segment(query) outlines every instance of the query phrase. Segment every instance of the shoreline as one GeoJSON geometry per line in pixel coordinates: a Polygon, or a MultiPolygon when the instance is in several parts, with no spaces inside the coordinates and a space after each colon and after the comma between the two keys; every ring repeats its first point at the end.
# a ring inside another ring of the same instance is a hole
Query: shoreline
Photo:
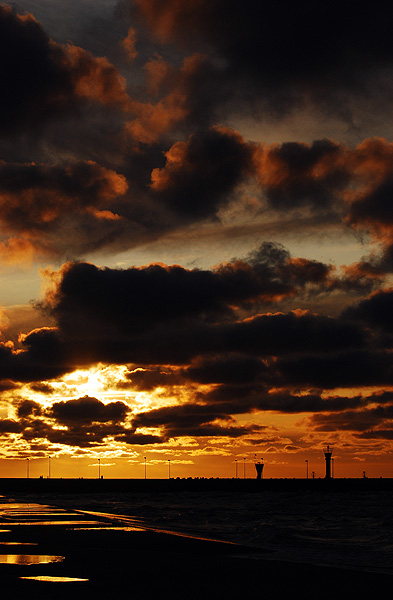
{"type": "Polygon", "coordinates": [[[154,493],[165,492],[230,492],[257,493],[269,491],[297,492],[301,491],[314,492],[336,492],[393,491],[393,478],[325,479],[223,479],[219,478],[211,479],[199,478],[147,479],[111,479],[35,478],[0,478],[0,494],[9,493],[86,493],[109,492],[127,492],[131,493],[144,492],[154,493]]]}

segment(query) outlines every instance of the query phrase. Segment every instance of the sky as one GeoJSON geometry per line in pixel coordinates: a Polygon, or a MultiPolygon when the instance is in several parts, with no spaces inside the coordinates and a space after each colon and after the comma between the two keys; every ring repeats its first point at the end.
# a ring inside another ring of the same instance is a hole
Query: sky
{"type": "Polygon", "coordinates": [[[372,8],[348,1],[335,8],[331,3],[192,0],[21,0],[0,4],[1,81],[0,116],[0,477],[142,477],[255,477],[254,461],[264,459],[264,477],[324,477],[324,446],[333,447],[334,477],[393,477],[393,202],[393,59],[389,6],[378,1],[372,8]]]}

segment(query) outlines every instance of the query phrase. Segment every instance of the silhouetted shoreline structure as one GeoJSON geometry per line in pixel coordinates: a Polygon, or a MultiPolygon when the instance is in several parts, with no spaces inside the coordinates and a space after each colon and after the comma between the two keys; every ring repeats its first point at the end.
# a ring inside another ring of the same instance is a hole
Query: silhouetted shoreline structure
{"type": "Polygon", "coordinates": [[[229,492],[263,493],[269,491],[298,492],[296,491],[331,492],[389,491],[393,493],[393,478],[336,478],[328,480],[324,477],[312,479],[300,478],[265,478],[261,481],[254,477],[249,479],[221,478],[208,478],[134,479],[115,479],[81,478],[77,479],[37,478],[28,478],[0,478],[0,494],[65,494],[124,493],[132,493],[141,492],[146,493],[212,492],[229,492]]]}
{"type": "Polygon", "coordinates": [[[263,475],[264,462],[259,462],[254,464],[257,472],[257,478],[258,480],[262,479],[263,475]]]}
{"type": "Polygon", "coordinates": [[[331,479],[331,467],[332,453],[332,449],[328,444],[324,452],[325,456],[326,466],[326,470],[325,479],[331,479]]]}

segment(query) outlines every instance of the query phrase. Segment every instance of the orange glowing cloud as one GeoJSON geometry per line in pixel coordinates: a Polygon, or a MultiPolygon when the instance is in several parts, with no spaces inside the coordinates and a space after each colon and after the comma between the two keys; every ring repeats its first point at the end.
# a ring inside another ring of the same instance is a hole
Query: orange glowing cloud
{"type": "Polygon", "coordinates": [[[125,109],[129,108],[130,100],[126,90],[126,81],[106,58],[102,57],[94,57],[83,49],[72,45],[67,45],[64,49],[64,56],[67,67],[71,72],[75,93],[78,97],[97,101],[103,104],[120,106],[125,109]]]}
{"type": "Polygon", "coordinates": [[[163,85],[165,79],[170,73],[170,91],[156,103],[132,101],[129,108],[135,115],[135,119],[127,123],[125,130],[129,137],[137,143],[151,144],[159,140],[162,135],[168,134],[190,115],[192,108],[189,85],[191,80],[203,64],[204,58],[198,54],[186,58],[180,70],[173,76],[171,70],[166,68],[163,62],[156,61],[147,65],[148,82],[151,90],[157,92],[159,87],[163,85]]]}
{"type": "Polygon", "coordinates": [[[124,50],[129,61],[131,62],[137,57],[138,53],[135,46],[136,42],[136,32],[134,28],[130,28],[126,37],[122,42],[122,46],[124,50]]]}
{"type": "Polygon", "coordinates": [[[0,51],[7,59],[1,72],[3,93],[0,101],[0,128],[10,132],[24,128],[35,130],[40,123],[67,115],[73,115],[88,102],[128,110],[130,101],[126,88],[126,82],[117,69],[106,57],[96,57],[84,49],[71,44],[60,44],[51,39],[37,20],[30,14],[19,16],[9,6],[0,6],[0,51]]]}
{"type": "Polygon", "coordinates": [[[40,253],[40,249],[36,247],[32,241],[25,239],[12,237],[7,240],[0,243],[0,267],[5,266],[30,265],[36,257],[40,253]]]}
{"type": "Polygon", "coordinates": [[[167,81],[171,71],[171,69],[168,63],[161,56],[157,56],[146,63],[144,67],[145,74],[147,81],[147,86],[148,92],[156,96],[163,85],[167,81]]]}
{"type": "Polygon", "coordinates": [[[178,19],[183,13],[187,11],[187,6],[180,0],[170,2],[170,7],[162,5],[159,9],[157,2],[147,2],[144,0],[136,0],[136,4],[141,11],[149,27],[161,41],[168,41],[176,25],[178,19]]]}
{"type": "Polygon", "coordinates": [[[98,208],[105,208],[106,204],[126,193],[128,185],[124,176],[103,167],[92,161],[78,163],[60,166],[37,164],[9,164],[4,162],[0,162],[0,171],[2,178],[0,185],[0,205],[2,209],[1,222],[9,229],[34,233],[34,227],[52,222],[62,216],[67,216],[71,213],[89,212],[98,208]]]}

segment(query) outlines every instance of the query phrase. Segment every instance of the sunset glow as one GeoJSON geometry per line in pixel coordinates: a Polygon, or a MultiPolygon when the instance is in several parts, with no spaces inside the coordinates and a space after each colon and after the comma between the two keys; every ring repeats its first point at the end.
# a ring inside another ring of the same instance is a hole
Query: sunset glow
{"type": "Polygon", "coordinates": [[[235,3],[167,0],[69,0],[60,10],[57,2],[23,0],[0,5],[0,42],[4,58],[0,153],[0,477],[98,477],[98,469],[105,478],[256,477],[254,462],[263,458],[266,477],[287,478],[324,477],[324,445],[332,445],[336,477],[393,477],[393,210],[393,123],[390,107],[392,49],[381,45],[386,27],[344,8],[340,20],[323,4],[313,35],[305,24],[305,2],[290,10],[288,28],[275,4],[266,7],[264,26],[256,21],[256,2],[235,3]],[[330,48],[333,30],[339,53],[330,48]],[[360,41],[363,34],[368,38],[367,53],[360,41]]]}

